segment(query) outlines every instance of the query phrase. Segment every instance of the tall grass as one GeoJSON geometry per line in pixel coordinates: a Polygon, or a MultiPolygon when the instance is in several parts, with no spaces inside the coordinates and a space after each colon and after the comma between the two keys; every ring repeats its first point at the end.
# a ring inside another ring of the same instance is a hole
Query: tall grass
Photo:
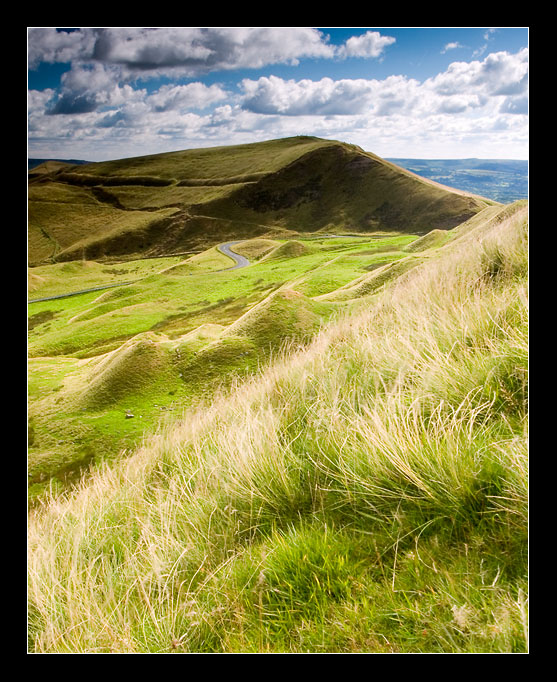
{"type": "Polygon", "coordinates": [[[334,323],[306,349],[289,348],[263,373],[189,412],[120,465],[94,472],[74,495],[50,500],[32,514],[29,524],[29,645],[32,652],[521,652],[527,650],[527,276],[526,209],[520,209],[500,223],[484,226],[479,238],[474,230],[370,298],[361,311],[334,323]]]}

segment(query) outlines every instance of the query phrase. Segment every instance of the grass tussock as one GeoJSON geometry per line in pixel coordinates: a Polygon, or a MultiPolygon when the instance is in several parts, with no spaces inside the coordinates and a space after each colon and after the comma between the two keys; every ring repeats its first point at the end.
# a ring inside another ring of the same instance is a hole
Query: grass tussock
{"type": "Polygon", "coordinates": [[[522,208],[475,238],[474,230],[390,284],[357,313],[336,321],[303,350],[289,349],[264,372],[192,411],[148,442],[132,458],[93,473],[76,493],[46,502],[31,515],[29,526],[29,649],[34,652],[444,652],[523,652],[527,650],[527,273],[526,210],[522,208]]]}

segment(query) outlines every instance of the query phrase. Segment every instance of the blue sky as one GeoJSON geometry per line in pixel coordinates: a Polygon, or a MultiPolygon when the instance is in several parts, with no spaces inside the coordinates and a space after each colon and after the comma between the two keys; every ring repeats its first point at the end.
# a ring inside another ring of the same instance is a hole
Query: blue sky
{"type": "Polygon", "coordinates": [[[311,135],[353,143],[383,157],[434,158],[528,158],[528,27],[84,27],[78,28],[28,27],[28,156],[42,158],[78,158],[97,161],[192,148],[244,143],[298,135],[311,135]]]}

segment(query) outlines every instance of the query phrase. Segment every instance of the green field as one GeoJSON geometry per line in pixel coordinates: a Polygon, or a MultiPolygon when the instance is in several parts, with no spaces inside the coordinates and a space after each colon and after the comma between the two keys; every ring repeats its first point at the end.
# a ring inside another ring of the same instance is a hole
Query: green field
{"type": "Polygon", "coordinates": [[[526,653],[528,647],[528,202],[503,205],[438,187],[351,145],[307,136],[234,147],[186,151],[96,164],[48,163],[29,174],[28,361],[28,651],[35,653],[526,653]],[[242,268],[221,250],[228,241],[250,263],[242,268]]]}

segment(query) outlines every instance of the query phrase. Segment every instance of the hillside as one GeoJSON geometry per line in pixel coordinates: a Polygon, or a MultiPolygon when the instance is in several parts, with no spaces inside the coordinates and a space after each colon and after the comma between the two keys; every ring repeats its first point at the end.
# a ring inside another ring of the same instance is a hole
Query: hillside
{"type": "Polygon", "coordinates": [[[113,161],[74,165],[46,163],[29,174],[29,261],[31,265],[82,259],[132,258],[200,251],[227,239],[272,238],[287,231],[292,237],[302,234],[324,232],[345,234],[402,231],[419,235],[434,229],[449,229],[466,220],[491,202],[434,184],[353,145],[310,137],[296,137],[251,144],[181,151],[113,161]]]}
{"type": "MultiPolygon", "coordinates": [[[[372,156],[346,147],[306,139],[274,156],[262,151],[259,166],[246,145],[244,172],[273,174],[230,187],[201,206],[218,226],[228,205],[231,225],[242,215],[263,215],[273,229],[288,227],[294,234],[251,233],[239,247],[252,262],[247,268],[225,271],[212,242],[201,255],[163,259],[157,270],[148,259],[118,266],[121,278],[129,278],[132,266],[139,280],[128,286],[30,305],[31,486],[44,486],[28,520],[29,651],[39,653],[522,653],[528,650],[528,285],[528,204],[486,206],[417,181],[372,156]],[[408,217],[410,227],[388,205],[380,212],[384,233],[363,238],[311,239],[298,225],[319,225],[321,199],[333,213],[352,199],[352,226],[370,211],[389,178],[389,192],[430,218],[408,217]],[[64,470],[83,473],[72,488],[63,489],[64,470]],[[334,175],[342,159],[352,166],[353,175],[334,175]],[[308,183],[315,160],[323,171],[319,181],[308,183]],[[347,193],[349,177],[363,195],[347,193]],[[116,444],[121,456],[101,459],[116,444]],[[327,203],[326,190],[336,193],[336,202],[327,203]]],[[[91,282],[114,276],[115,266],[86,261],[32,268],[34,290],[75,285],[80,272],[91,282]]],[[[203,168],[188,165],[177,152],[174,170],[215,180],[241,168],[238,156],[203,168]]],[[[149,159],[137,162],[132,172],[162,179],[149,159]]],[[[89,192],[93,186],[58,183],[63,190],[89,192]]],[[[117,166],[98,166],[99,174],[117,176],[117,166]]]]}

